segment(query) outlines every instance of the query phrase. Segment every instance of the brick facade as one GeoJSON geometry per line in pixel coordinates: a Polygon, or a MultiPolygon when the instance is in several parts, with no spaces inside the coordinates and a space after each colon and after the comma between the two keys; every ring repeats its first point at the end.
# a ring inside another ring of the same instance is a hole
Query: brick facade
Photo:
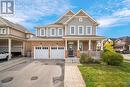
{"type": "Polygon", "coordinates": [[[34,55],[34,47],[37,46],[46,46],[50,48],[52,46],[63,46],[64,48],[65,44],[65,41],[32,41],[31,44],[31,48],[32,46],[31,50],[32,48],[31,53],[32,58],[34,55]]]}
{"type": "MultiPolygon", "coordinates": [[[[37,46],[46,46],[50,48],[49,49],[51,48],[49,47],[55,46],[61,46],[65,47],[65,41],[32,41],[31,44],[31,55],[33,58],[34,54],[34,47],[37,46]]],[[[88,49],[88,41],[83,41],[83,51],[87,51],[88,49]]],[[[75,51],[74,50],[74,55],[78,58],[80,58],[80,50],[77,50],[77,47],[75,51]]],[[[96,48],[96,41],[92,41],[92,50],[94,50],[95,52],[96,48]]],[[[65,50],[65,58],[69,57],[68,56],[68,52],[69,51],[65,50]]],[[[77,46],[77,41],[76,44],[77,46]]],[[[49,51],[50,51],[51,50],[49,50],[49,51]]]]}

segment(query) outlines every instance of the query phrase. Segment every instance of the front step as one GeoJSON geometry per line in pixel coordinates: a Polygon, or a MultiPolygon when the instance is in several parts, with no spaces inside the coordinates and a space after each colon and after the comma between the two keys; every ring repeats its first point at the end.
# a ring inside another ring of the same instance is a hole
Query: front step
{"type": "Polygon", "coordinates": [[[67,63],[80,63],[79,60],[79,58],[66,58],[65,61],[67,63]]]}

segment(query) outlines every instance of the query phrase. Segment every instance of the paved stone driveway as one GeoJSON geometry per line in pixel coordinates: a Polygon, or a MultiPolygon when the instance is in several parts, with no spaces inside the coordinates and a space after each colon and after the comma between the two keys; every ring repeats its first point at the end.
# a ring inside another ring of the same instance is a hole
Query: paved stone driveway
{"type": "Polygon", "coordinates": [[[7,83],[3,83],[1,84],[0,82],[0,87],[54,87],[53,82],[53,77],[57,77],[61,75],[61,70],[60,66],[56,65],[44,65],[42,62],[36,61],[33,62],[27,65],[22,68],[18,69],[16,69],[18,68],[14,69],[4,72],[0,72],[0,81],[5,78],[8,77],[13,77],[13,80],[7,83]],[[32,75],[33,76],[38,76],[38,79],[36,80],[31,80],[32,75]]]}
{"type": "Polygon", "coordinates": [[[77,64],[71,63],[66,63],[65,66],[65,75],[64,79],[65,77],[64,83],[64,87],[86,87],[85,84],[85,83],[79,70],[77,66],[77,64]]]}

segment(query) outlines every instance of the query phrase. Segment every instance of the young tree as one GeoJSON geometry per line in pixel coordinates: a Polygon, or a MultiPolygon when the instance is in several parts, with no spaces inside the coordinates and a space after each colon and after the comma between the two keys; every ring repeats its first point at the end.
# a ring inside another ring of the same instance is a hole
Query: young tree
{"type": "Polygon", "coordinates": [[[104,49],[107,50],[112,51],[110,52],[115,52],[113,48],[113,41],[112,40],[108,40],[104,45],[104,49]]]}

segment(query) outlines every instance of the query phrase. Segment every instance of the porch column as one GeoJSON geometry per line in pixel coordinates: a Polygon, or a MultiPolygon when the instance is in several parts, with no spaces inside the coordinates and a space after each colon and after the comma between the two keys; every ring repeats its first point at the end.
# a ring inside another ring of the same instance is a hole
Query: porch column
{"type": "Polygon", "coordinates": [[[79,40],[77,40],[77,50],[79,50],[79,40]]]}
{"type": "Polygon", "coordinates": [[[67,50],[67,40],[65,40],[65,50],[67,50]]]}
{"type": "Polygon", "coordinates": [[[67,40],[65,40],[65,58],[69,57],[68,56],[67,47],[67,40]]]}
{"type": "Polygon", "coordinates": [[[80,58],[80,54],[79,45],[79,40],[77,40],[77,58],[80,58]]]}
{"type": "Polygon", "coordinates": [[[89,40],[89,52],[91,49],[91,40],[89,40]]]}
{"type": "Polygon", "coordinates": [[[103,50],[103,40],[101,40],[101,50],[103,50]]]}
{"type": "Polygon", "coordinates": [[[22,52],[22,56],[25,56],[25,41],[23,41],[22,52]]]}
{"type": "Polygon", "coordinates": [[[8,60],[12,59],[11,58],[11,39],[9,37],[8,42],[8,51],[9,55],[8,60]]]}

